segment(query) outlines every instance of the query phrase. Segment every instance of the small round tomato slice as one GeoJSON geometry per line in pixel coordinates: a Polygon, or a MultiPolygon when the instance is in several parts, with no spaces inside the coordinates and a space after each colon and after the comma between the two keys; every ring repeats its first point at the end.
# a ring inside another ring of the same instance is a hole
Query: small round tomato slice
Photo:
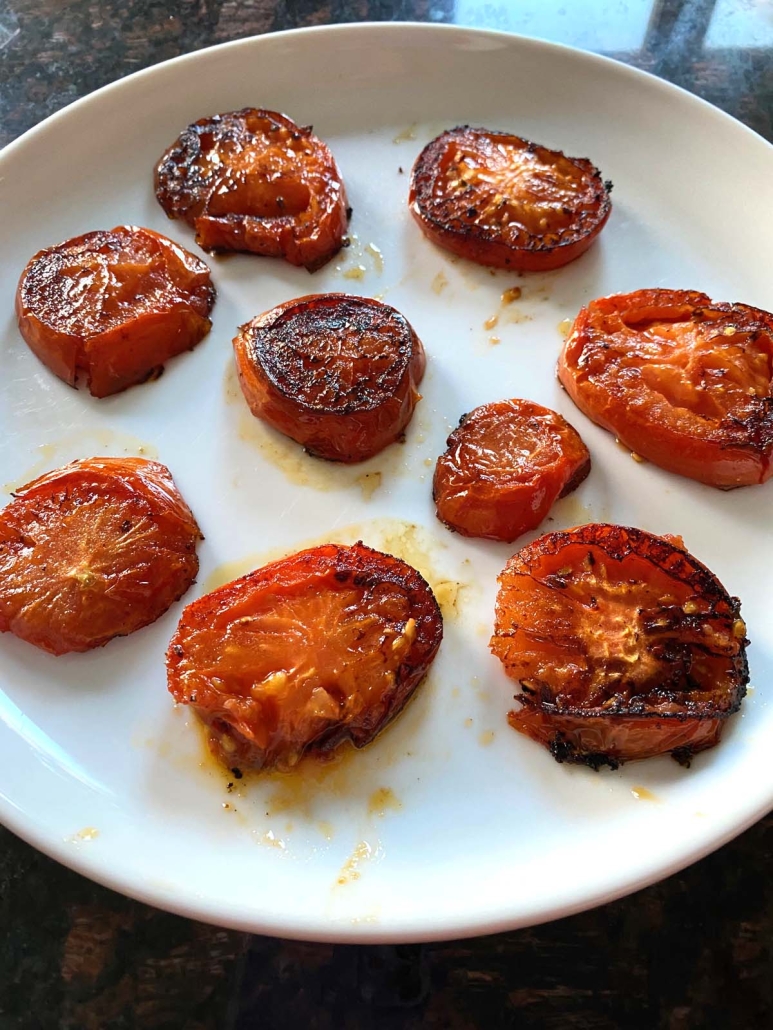
{"type": "Polygon", "coordinates": [[[672,538],[661,538],[638,529],[591,523],[574,529],[544,535],[515,554],[501,573],[491,648],[511,678],[520,681],[524,692],[516,697],[521,709],[510,713],[510,725],[548,747],[557,760],[615,767],[625,761],[670,753],[680,762],[717,743],[728,716],[739,709],[748,680],[745,627],[737,598],[730,597],[715,576],[672,538]]]}
{"type": "Polygon", "coordinates": [[[157,232],[133,226],[120,226],[108,231],[95,231],[38,252],[27,265],[21,277],[16,294],[16,311],[20,333],[37,357],[70,386],[74,386],[79,373],[85,375],[91,394],[102,398],[159,375],[168,359],[194,347],[211,329],[210,313],[216,296],[207,264],[157,232]]]}
{"type": "Polygon", "coordinates": [[[187,605],[167,654],[168,687],[177,702],[191,705],[210,730],[213,752],[229,766],[288,769],[306,753],[324,754],[348,739],[358,748],[366,745],[399,713],[428,671],[442,639],[442,618],[431,589],[416,570],[399,559],[360,545],[329,544],[307,550],[266,566],[187,605]]]}
{"type": "Polygon", "coordinates": [[[609,431],[635,453],[672,472],[724,489],[763,483],[773,475],[773,314],[747,305],[712,302],[705,294],[689,291],[654,289],[596,299],[578,313],[557,367],[560,381],[581,411],[609,431]]]}
{"type": "Polygon", "coordinates": [[[424,147],[413,168],[409,198],[410,211],[426,236],[439,246],[479,264],[519,270],[540,271],[559,268],[583,254],[602,230],[611,212],[611,183],[603,181],[599,170],[585,158],[573,158],[513,135],[481,128],[459,127],[443,133],[424,147]]]}
{"type": "Polygon", "coordinates": [[[368,298],[339,294],[308,295],[279,305],[242,327],[233,342],[240,384],[252,413],[305,447],[313,455],[330,460],[351,463],[367,459],[401,437],[420,398],[418,387],[426,368],[423,346],[404,316],[390,306],[368,298]]]}
{"type": "Polygon", "coordinates": [[[195,547],[201,535],[194,517],[178,491],[166,466],[140,458],[93,458],[74,462],[44,475],[17,491],[14,499],[0,513],[0,632],[9,631],[53,655],[86,651],[152,623],[189,589],[199,569],[195,547]]]}
{"type": "Polygon", "coordinates": [[[234,250],[284,258],[289,262],[312,271],[328,262],[343,246],[349,215],[344,184],[330,149],[306,127],[300,127],[285,115],[261,109],[247,108],[202,119],[188,126],[162,156],[155,170],[156,197],[170,218],[184,218],[196,231],[196,242],[207,251],[234,250]]]}
{"type": "Polygon", "coordinates": [[[464,416],[447,441],[447,451],[438,459],[433,480],[433,492],[438,518],[450,528],[466,536],[512,541],[536,526],[545,518],[556,499],[572,492],[590,472],[590,455],[579,435],[558,413],[530,401],[513,399],[483,405],[464,416]]]}

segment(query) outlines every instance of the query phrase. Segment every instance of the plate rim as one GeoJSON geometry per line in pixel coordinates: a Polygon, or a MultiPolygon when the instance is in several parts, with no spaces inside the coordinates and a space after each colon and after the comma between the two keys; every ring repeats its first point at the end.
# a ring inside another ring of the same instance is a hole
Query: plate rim
{"type": "Polygon", "coordinates": [[[72,101],[27,129],[0,149],[0,162],[29,141],[38,131],[55,123],[76,107],[85,106],[93,100],[130,82],[150,76],[162,68],[193,61],[205,54],[228,49],[248,48],[263,40],[327,34],[352,35],[373,31],[398,35],[402,32],[460,36],[471,35],[519,42],[532,47],[561,52],[606,66],[611,66],[635,79],[645,80],[654,88],[668,94],[676,91],[684,98],[741,129],[769,149],[773,150],[773,143],[738,118],[690,90],[653,73],[604,54],[526,34],[474,26],[418,21],[368,21],[362,21],[297,27],[242,37],[203,47],[159,61],[107,83],[72,101]]]}
{"type": "MultiPolygon", "coordinates": [[[[549,922],[615,901],[682,871],[718,849],[748,829],[773,809],[773,789],[769,799],[763,800],[740,821],[702,843],[688,847],[684,855],[621,885],[595,891],[571,903],[554,902],[538,918],[510,916],[472,921],[462,915],[446,920],[436,918],[430,926],[412,919],[409,926],[339,923],[321,916],[260,920],[228,912],[224,920],[222,906],[210,899],[192,895],[184,897],[158,886],[146,887],[126,872],[114,871],[100,854],[53,837],[40,827],[34,814],[15,805],[6,794],[0,792],[0,822],[19,838],[67,868],[124,895],[174,914],[249,933],[272,935],[288,939],[335,943],[398,943],[439,941],[486,935],[549,922]]],[[[139,80],[151,78],[162,69],[194,63],[207,53],[267,46],[275,40],[292,40],[299,37],[324,36],[390,35],[398,41],[401,35],[445,36],[459,40],[466,37],[489,38],[582,60],[625,75],[669,96],[675,91],[687,101],[745,134],[772,157],[773,143],[735,117],[696,94],[661,77],[608,56],[566,44],[500,30],[444,23],[401,21],[364,21],[295,28],[244,37],[208,46],[155,63],[105,85],[78,98],[29,128],[0,151],[0,172],[4,163],[74,111],[139,80]]]]}

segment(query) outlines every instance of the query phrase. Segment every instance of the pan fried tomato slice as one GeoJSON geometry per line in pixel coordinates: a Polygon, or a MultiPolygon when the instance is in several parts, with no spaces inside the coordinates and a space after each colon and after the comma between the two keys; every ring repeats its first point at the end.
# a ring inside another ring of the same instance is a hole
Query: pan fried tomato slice
{"type": "Polygon", "coordinates": [[[279,305],[242,327],[233,342],[240,384],[252,413],[305,447],[310,454],[330,460],[350,463],[365,460],[400,438],[410,420],[419,397],[418,386],[424,374],[426,361],[423,346],[408,322],[396,309],[371,299],[343,294],[310,295],[279,305]]]}
{"type": "Polygon", "coordinates": [[[590,473],[590,455],[579,435],[558,413],[530,401],[514,399],[482,405],[464,417],[447,441],[447,450],[438,460],[434,475],[433,492],[438,518],[450,528],[464,535],[511,541],[537,526],[545,518],[556,499],[573,491],[590,473]]]}
{"type": "Polygon", "coordinates": [[[442,639],[442,617],[432,592],[418,572],[400,559],[374,551],[360,543],[350,547],[333,544],[313,548],[268,565],[187,605],[167,654],[168,686],[176,701],[191,705],[211,731],[210,743],[215,754],[230,766],[285,769],[295,765],[304,753],[326,753],[348,739],[358,748],[367,745],[402,709],[427,672],[442,639]]]}
{"type": "Polygon", "coordinates": [[[439,246],[482,265],[538,272],[561,267],[583,254],[602,230],[611,212],[611,183],[602,181],[601,174],[588,159],[570,157],[516,136],[481,128],[460,127],[444,132],[425,147],[413,167],[409,198],[410,211],[426,236],[439,246]]]}
{"type": "Polygon", "coordinates": [[[249,108],[202,119],[188,126],[161,158],[155,170],[156,197],[170,218],[184,218],[196,231],[196,241],[203,249],[249,251],[261,255],[283,257],[292,264],[315,270],[329,261],[343,246],[349,216],[344,186],[336,163],[328,147],[307,128],[298,127],[290,118],[272,111],[249,108]]]}
{"type": "Polygon", "coordinates": [[[742,304],[716,303],[699,292],[655,289],[597,299],[581,310],[567,339],[558,367],[559,379],[582,412],[612,433],[631,450],[667,470],[724,489],[762,483],[773,475],[773,314],[742,304]]]}
{"type": "Polygon", "coordinates": [[[581,762],[594,768],[669,753],[682,762],[718,742],[727,717],[739,708],[748,680],[745,632],[738,599],[730,597],[714,575],[672,539],[661,538],[640,530],[604,524],[593,524],[545,535],[513,555],[501,575],[491,649],[503,663],[509,676],[521,682],[524,693],[515,697],[521,708],[509,714],[510,725],[548,747],[558,761],[581,762]]]}
{"type": "Polygon", "coordinates": [[[137,458],[94,458],[77,461],[44,475],[23,487],[0,513],[0,632],[8,631],[54,655],[100,647],[116,636],[126,635],[155,621],[189,588],[199,570],[195,547],[202,534],[164,464],[137,458]]]}
{"type": "Polygon", "coordinates": [[[165,237],[149,230],[132,226],[120,226],[108,231],[91,232],[35,254],[23,272],[16,295],[16,310],[20,333],[38,358],[69,385],[74,385],[79,374],[85,375],[91,393],[98,398],[113,394],[160,374],[167,359],[192,348],[211,330],[209,315],[216,295],[206,264],[165,237]]]}

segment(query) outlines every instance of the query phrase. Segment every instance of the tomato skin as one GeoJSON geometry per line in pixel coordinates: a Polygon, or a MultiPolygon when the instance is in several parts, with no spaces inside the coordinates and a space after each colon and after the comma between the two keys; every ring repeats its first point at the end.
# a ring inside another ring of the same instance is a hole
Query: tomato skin
{"type": "Polygon", "coordinates": [[[549,748],[557,760],[616,767],[623,762],[668,753],[681,761],[717,743],[727,718],[739,709],[748,680],[745,628],[738,599],[730,597],[713,574],[676,543],[634,528],[592,524],[542,536],[512,556],[501,576],[491,649],[502,661],[508,676],[521,682],[524,693],[515,696],[521,708],[509,714],[510,725],[549,748]]]}
{"type": "Polygon", "coordinates": [[[192,513],[180,495],[166,466],[140,458],[94,458],[76,461],[41,476],[16,492],[14,499],[0,513],[0,632],[9,632],[54,655],[86,651],[154,622],[191,586],[199,567],[195,548],[201,534],[192,513]]]}
{"type": "Polygon", "coordinates": [[[447,440],[447,450],[437,461],[433,482],[433,492],[438,518],[451,529],[464,535],[511,542],[540,524],[556,500],[574,490],[590,473],[590,455],[578,433],[557,413],[531,401],[513,399],[481,405],[465,416],[447,440]]]}
{"type": "Polygon", "coordinates": [[[340,172],[329,148],[306,127],[301,127],[283,114],[261,109],[249,108],[204,118],[188,126],[160,158],[155,171],[156,197],[170,218],[184,218],[196,231],[196,242],[207,251],[236,250],[277,257],[313,272],[328,262],[343,246],[350,214],[340,172]]]}
{"type": "Polygon", "coordinates": [[[508,714],[508,721],[511,727],[546,747],[559,763],[581,764],[597,770],[605,765],[613,769],[626,762],[669,754],[682,764],[688,765],[692,756],[715,746],[719,741],[726,721],[722,718],[693,716],[661,718],[655,715],[644,718],[637,717],[594,715],[579,711],[566,714],[547,705],[538,705],[527,702],[525,706],[508,714]]]}
{"type": "Polygon", "coordinates": [[[639,455],[669,471],[723,489],[763,483],[773,476],[773,314],[746,305],[712,302],[707,295],[694,291],[654,289],[596,299],[579,312],[558,363],[558,378],[580,410],[639,455]]]}
{"type": "Polygon", "coordinates": [[[167,653],[168,688],[178,703],[190,704],[210,730],[212,751],[229,766],[289,769],[306,753],[322,755],[349,739],[357,748],[367,745],[401,710],[429,670],[442,638],[442,617],[431,590],[417,571],[399,559],[358,544],[350,547],[331,543],[307,550],[265,566],[187,605],[167,653]]]}
{"type": "Polygon", "coordinates": [[[605,183],[596,167],[585,158],[573,158],[510,134],[465,126],[444,132],[426,146],[417,159],[412,172],[409,199],[411,213],[425,235],[438,246],[482,265],[526,271],[544,271],[559,268],[580,257],[591,245],[609,219],[611,183],[605,183]]]}
{"type": "Polygon", "coordinates": [[[158,375],[168,359],[194,347],[209,332],[215,293],[206,264],[162,235],[136,226],[118,226],[110,231],[93,231],[37,253],[28,263],[20,279],[16,295],[16,312],[20,332],[32,351],[56,375],[73,387],[80,372],[85,374],[91,394],[103,398],[158,375]]]}
{"type": "Polygon", "coordinates": [[[352,463],[368,459],[401,437],[421,396],[418,390],[427,362],[422,344],[407,320],[396,309],[372,299],[344,294],[308,295],[277,306],[241,327],[233,343],[240,384],[251,413],[299,443],[311,454],[332,461],[352,463]]]}

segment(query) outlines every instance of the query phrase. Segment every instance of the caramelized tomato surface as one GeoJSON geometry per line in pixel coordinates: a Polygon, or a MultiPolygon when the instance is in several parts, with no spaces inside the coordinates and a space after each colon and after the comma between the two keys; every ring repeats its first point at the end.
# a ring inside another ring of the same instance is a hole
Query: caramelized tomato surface
{"type": "Polygon", "coordinates": [[[712,573],[675,542],[635,529],[599,523],[542,536],[512,556],[500,577],[492,648],[510,677],[521,682],[523,693],[515,696],[520,708],[510,714],[510,725],[548,747],[558,760],[616,767],[621,762],[669,753],[681,761],[717,743],[728,716],[739,708],[748,681],[745,628],[738,599],[730,596],[712,573]]]}
{"type": "Polygon", "coordinates": [[[521,270],[536,271],[558,268],[579,257],[593,242],[609,218],[611,183],[604,182],[598,169],[585,158],[572,158],[514,135],[480,128],[460,127],[442,133],[425,147],[413,167],[409,198],[411,212],[427,238],[458,255],[484,265],[521,270]]]}
{"type": "Polygon", "coordinates": [[[248,107],[239,111],[204,118],[188,126],[159,160],[155,173],[156,197],[170,218],[182,218],[196,230],[196,242],[207,251],[234,250],[284,258],[289,262],[313,271],[328,262],[343,246],[349,217],[344,184],[330,149],[306,127],[301,127],[281,113],[248,107]]]}
{"type": "Polygon", "coordinates": [[[191,705],[210,730],[212,750],[230,766],[288,769],[306,752],[325,753],[348,739],[357,747],[364,747],[400,712],[429,669],[442,639],[442,618],[431,589],[416,570],[399,559],[358,544],[350,547],[329,543],[274,562],[199,599],[186,607],[167,653],[168,686],[176,701],[191,705]]]}
{"type": "Polygon", "coordinates": [[[717,303],[699,292],[654,289],[596,299],[579,312],[557,367],[560,380],[580,410],[637,454],[670,471],[722,489],[763,483],[773,475],[773,314],[742,304],[717,303]]]}
{"type": "Polygon", "coordinates": [[[94,231],[39,252],[30,260],[21,277],[16,294],[16,312],[21,335],[40,360],[71,386],[82,373],[93,396],[104,397],[159,375],[168,359],[194,347],[211,329],[210,313],[216,295],[206,264],[170,240],[150,230],[131,226],[120,226],[108,231],[94,231]]]}
{"type": "Polygon", "coordinates": [[[233,342],[240,384],[252,413],[305,447],[310,454],[331,460],[350,463],[365,460],[402,436],[421,394],[417,391],[426,367],[423,346],[407,320],[395,309],[372,299],[342,294],[311,295],[279,305],[242,327],[233,342]]]}
{"type": "Polygon", "coordinates": [[[578,433],[557,413],[531,401],[512,399],[482,405],[463,417],[459,425],[448,438],[446,452],[438,459],[433,480],[433,492],[438,518],[450,528],[464,535],[511,542],[537,525],[545,518],[556,499],[574,490],[590,472],[590,455],[578,433]]]}
{"type": "Polygon", "coordinates": [[[126,635],[153,622],[190,588],[199,568],[195,545],[202,538],[194,517],[178,491],[166,466],[139,458],[93,458],[75,462],[48,473],[23,487],[0,513],[0,632],[9,632],[55,655],[101,647],[115,636],[126,635]]]}

